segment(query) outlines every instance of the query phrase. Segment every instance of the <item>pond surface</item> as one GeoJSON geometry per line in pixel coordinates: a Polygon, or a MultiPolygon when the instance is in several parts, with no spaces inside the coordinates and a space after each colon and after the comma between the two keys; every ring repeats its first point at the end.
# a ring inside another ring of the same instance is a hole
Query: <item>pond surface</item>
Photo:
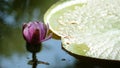
{"type": "MultiPolygon", "coordinates": [[[[21,31],[22,25],[24,22],[35,21],[43,21],[43,16],[44,14],[50,6],[56,2],[58,1],[56,0],[2,0],[0,2],[0,37],[0,68],[32,68],[32,65],[29,65],[28,63],[32,58],[32,54],[26,50],[26,46],[25,41],[22,36],[22,32],[21,31]]],[[[37,55],[38,60],[42,61],[47,62],[50,64],[48,65],[43,64],[39,64],[38,63],[37,68],[100,68],[99,66],[95,65],[93,65],[78,61],[73,57],[71,56],[67,53],[61,48],[61,42],[62,41],[51,38],[53,39],[51,39],[42,43],[42,49],[37,55]]]]}

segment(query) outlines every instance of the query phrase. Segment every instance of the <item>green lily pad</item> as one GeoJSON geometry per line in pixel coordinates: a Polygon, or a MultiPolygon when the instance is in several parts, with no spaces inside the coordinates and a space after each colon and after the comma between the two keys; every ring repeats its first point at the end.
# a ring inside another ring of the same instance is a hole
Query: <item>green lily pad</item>
{"type": "Polygon", "coordinates": [[[52,6],[46,13],[44,17],[44,21],[49,24],[51,31],[52,31],[57,35],[61,37],[62,45],[63,43],[62,47],[69,52],[81,56],[94,58],[101,59],[110,60],[114,60],[119,61],[120,59],[120,6],[120,0],[112,1],[114,0],[67,0],[63,1],[60,1],[52,6]]]}

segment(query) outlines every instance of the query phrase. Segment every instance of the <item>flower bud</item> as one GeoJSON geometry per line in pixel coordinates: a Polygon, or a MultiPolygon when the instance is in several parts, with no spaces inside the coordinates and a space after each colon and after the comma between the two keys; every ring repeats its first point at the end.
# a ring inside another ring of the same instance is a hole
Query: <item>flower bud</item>
{"type": "Polygon", "coordinates": [[[31,44],[32,45],[40,44],[42,42],[51,38],[52,34],[49,34],[48,36],[49,26],[41,22],[30,22],[28,23],[24,23],[23,26],[23,31],[22,29],[23,36],[27,43],[31,44]]]}

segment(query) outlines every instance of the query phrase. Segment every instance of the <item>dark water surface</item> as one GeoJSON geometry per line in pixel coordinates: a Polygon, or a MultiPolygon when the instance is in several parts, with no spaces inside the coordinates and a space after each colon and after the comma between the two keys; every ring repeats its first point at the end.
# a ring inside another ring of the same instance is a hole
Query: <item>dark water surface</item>
{"type": "MultiPolygon", "coordinates": [[[[24,22],[35,21],[43,21],[43,16],[47,9],[58,0],[0,0],[0,68],[32,68],[32,65],[30,65],[29,66],[28,61],[32,59],[31,57],[32,57],[31,53],[26,50],[25,42],[22,36],[21,27],[24,22]]],[[[47,62],[50,64],[48,65],[43,64],[39,64],[38,63],[37,68],[99,68],[101,67],[95,66],[90,65],[92,64],[87,64],[79,61],[79,62],[74,58],[68,54],[63,50],[62,51],[61,44],[61,40],[51,39],[42,43],[42,49],[37,55],[38,60],[42,61],[47,62]]]]}

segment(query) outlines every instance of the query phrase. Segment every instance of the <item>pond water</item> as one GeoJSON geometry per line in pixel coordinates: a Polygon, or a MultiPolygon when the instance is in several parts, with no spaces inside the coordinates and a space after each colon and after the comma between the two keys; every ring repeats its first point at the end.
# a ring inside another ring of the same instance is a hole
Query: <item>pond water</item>
{"type": "MultiPolygon", "coordinates": [[[[43,21],[43,16],[44,14],[50,6],[56,2],[58,1],[56,0],[1,0],[0,3],[0,38],[0,68],[32,68],[32,65],[29,65],[28,62],[29,61],[32,59],[32,54],[26,50],[26,46],[25,41],[22,36],[22,32],[21,31],[22,25],[24,22],[35,21],[43,21]]],[[[42,49],[37,55],[38,60],[42,61],[47,62],[50,64],[48,65],[43,64],[39,64],[38,63],[37,68],[100,68],[100,67],[96,65],[96,66],[82,62],[78,61],[73,57],[71,56],[67,53],[61,48],[61,41],[53,38],[49,40],[42,43],[42,49]]]]}

